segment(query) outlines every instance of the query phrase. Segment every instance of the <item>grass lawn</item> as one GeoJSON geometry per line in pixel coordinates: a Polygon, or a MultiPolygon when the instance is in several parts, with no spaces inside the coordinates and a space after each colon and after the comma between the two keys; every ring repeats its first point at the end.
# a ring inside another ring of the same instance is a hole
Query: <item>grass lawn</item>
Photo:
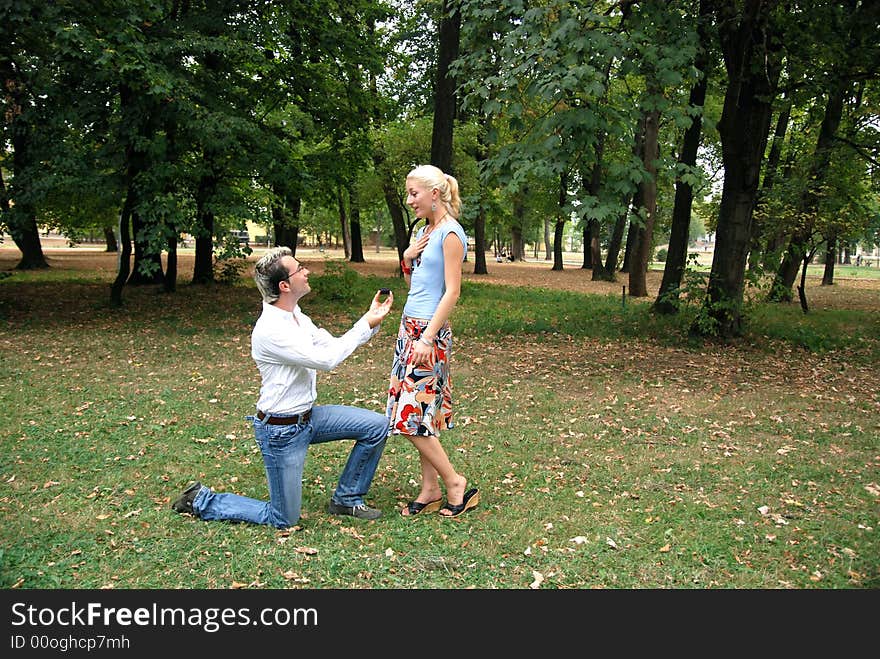
{"type": "MultiPolygon", "coordinates": [[[[169,502],[194,478],[218,490],[266,498],[262,461],[245,418],[254,408],[260,380],[249,354],[249,335],[261,303],[249,278],[234,286],[180,286],[172,296],[148,287],[126,289],[123,309],[108,308],[110,272],[57,267],[0,279],[0,521],[0,587],[7,589],[594,589],[876,589],[880,584],[880,440],[880,288],[838,288],[835,294],[853,304],[822,304],[804,315],[796,305],[751,305],[747,335],[734,343],[697,342],[687,336],[688,317],[656,318],[649,311],[650,300],[621,300],[620,295],[466,280],[453,320],[456,427],[441,438],[455,464],[483,493],[479,507],[452,521],[434,514],[405,519],[396,511],[418,491],[418,454],[408,442],[390,438],[367,501],[386,513],[374,523],[329,516],[323,510],[350,447],[342,441],[311,448],[305,470],[303,520],[290,530],[198,520],[171,512],[169,502]]],[[[336,372],[319,374],[319,403],[357,404],[381,411],[397,326],[396,317],[336,372]]],[[[303,307],[319,323],[338,333],[362,313],[376,287],[395,288],[398,313],[405,300],[400,279],[333,267],[316,273],[303,307]]]]}

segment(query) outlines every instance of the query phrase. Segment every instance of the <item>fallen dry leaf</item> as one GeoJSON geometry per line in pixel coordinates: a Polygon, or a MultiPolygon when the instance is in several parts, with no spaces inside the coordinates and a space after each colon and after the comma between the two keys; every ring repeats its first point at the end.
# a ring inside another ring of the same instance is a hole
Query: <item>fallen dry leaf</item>
{"type": "Polygon", "coordinates": [[[533,578],[533,582],[529,586],[530,589],[539,589],[544,580],[544,576],[540,572],[534,571],[532,572],[533,578]]]}

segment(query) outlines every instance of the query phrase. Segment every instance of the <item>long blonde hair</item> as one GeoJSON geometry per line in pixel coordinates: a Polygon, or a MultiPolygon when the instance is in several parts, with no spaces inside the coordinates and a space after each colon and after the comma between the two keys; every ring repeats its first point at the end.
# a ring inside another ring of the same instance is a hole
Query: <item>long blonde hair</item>
{"type": "Polygon", "coordinates": [[[434,165],[419,165],[409,172],[406,178],[415,180],[427,190],[437,189],[440,201],[445,205],[449,214],[457,220],[460,216],[461,203],[458,182],[454,176],[447,174],[434,165]]]}

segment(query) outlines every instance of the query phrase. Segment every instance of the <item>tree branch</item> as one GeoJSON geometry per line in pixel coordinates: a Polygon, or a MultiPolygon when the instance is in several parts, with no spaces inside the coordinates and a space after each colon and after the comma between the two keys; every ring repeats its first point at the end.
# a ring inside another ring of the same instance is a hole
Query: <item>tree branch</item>
{"type": "Polygon", "coordinates": [[[875,166],[880,167],[880,161],[870,155],[863,146],[843,136],[838,135],[835,139],[849,146],[860,156],[875,166]]]}

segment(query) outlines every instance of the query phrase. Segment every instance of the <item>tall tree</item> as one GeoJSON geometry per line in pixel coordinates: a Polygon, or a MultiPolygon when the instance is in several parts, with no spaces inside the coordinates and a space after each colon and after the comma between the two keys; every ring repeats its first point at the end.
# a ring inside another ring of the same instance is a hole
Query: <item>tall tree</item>
{"type": "Polygon", "coordinates": [[[762,208],[762,199],[768,198],[774,187],[777,177],[780,173],[782,152],[791,116],[792,102],[790,93],[784,93],[782,101],[782,105],[778,113],[765,169],[763,180],[761,184],[755,216],[755,225],[753,229],[753,244],[749,265],[750,269],[757,270],[762,263],[765,267],[769,265],[775,256],[778,263],[778,253],[785,247],[785,235],[781,230],[766,222],[762,208]]]}
{"type": "MultiPolygon", "coordinates": [[[[822,199],[826,196],[826,188],[846,102],[856,87],[854,81],[875,75],[880,62],[880,48],[877,44],[877,29],[880,25],[880,10],[875,3],[866,3],[859,0],[847,0],[839,11],[831,14],[838,50],[833,55],[826,78],[825,101],[820,125],[804,185],[796,203],[795,215],[802,219],[798,228],[790,238],[786,254],[776,273],[769,297],[774,300],[791,300],[791,289],[800,267],[805,267],[809,256],[814,250],[810,244],[811,238],[819,233],[833,240],[836,232],[833,228],[817,231],[822,199]]],[[[800,300],[804,306],[803,290],[800,300]]]]}
{"type": "Polygon", "coordinates": [[[55,32],[64,26],[63,10],[52,3],[24,0],[20,2],[0,4],[0,80],[3,84],[2,106],[4,118],[2,125],[3,165],[7,164],[6,154],[11,154],[11,178],[3,178],[3,197],[0,206],[0,232],[8,233],[23,254],[16,269],[40,269],[49,267],[41,247],[37,222],[37,208],[39,201],[40,166],[47,156],[39,141],[53,105],[61,102],[57,95],[51,93],[54,69],[51,65],[55,32]]]}
{"type": "Polygon", "coordinates": [[[723,110],[719,126],[725,172],[717,228],[715,249],[701,319],[693,328],[696,333],[733,337],[741,334],[744,320],[743,301],[746,262],[752,231],[752,217],[758,190],[759,176],[769,129],[773,99],[776,94],[781,58],[778,27],[773,15],[775,10],[782,11],[778,3],[765,0],[745,0],[735,3],[724,0],[711,0],[728,78],[723,110]]]}
{"type": "Polygon", "coordinates": [[[660,159],[661,120],[667,117],[674,128],[686,114],[687,107],[680,92],[682,84],[687,79],[686,72],[692,70],[697,48],[697,34],[694,28],[694,19],[676,2],[664,3],[637,3],[639,8],[631,13],[626,24],[629,34],[629,46],[635,62],[632,67],[639,75],[643,89],[637,102],[643,117],[642,132],[644,140],[640,157],[643,174],[640,181],[642,206],[637,234],[638,238],[630,264],[629,280],[631,297],[647,296],[647,270],[653,254],[657,204],[661,176],[665,179],[665,170],[672,164],[660,159]]]}
{"type": "Polygon", "coordinates": [[[678,311],[679,293],[686,265],[688,241],[694,194],[694,186],[699,176],[697,172],[697,158],[702,130],[703,109],[708,85],[712,46],[710,25],[711,19],[709,0],[700,0],[697,29],[698,37],[697,55],[693,64],[699,78],[690,90],[689,110],[692,115],[691,123],[684,133],[683,142],[678,161],[679,167],[676,182],[673,215],[666,261],[663,276],[653,308],[657,313],[670,314],[678,311]]]}
{"type": "Polygon", "coordinates": [[[439,25],[437,69],[434,98],[434,108],[431,153],[431,163],[447,173],[454,175],[453,150],[453,135],[456,112],[456,83],[450,64],[458,57],[460,40],[461,18],[457,0],[443,0],[442,16],[439,25]]]}
{"type": "Polygon", "coordinates": [[[656,163],[659,153],[658,141],[660,110],[655,108],[646,111],[643,119],[644,129],[643,163],[645,170],[645,175],[640,185],[640,194],[643,214],[636,233],[637,241],[630,265],[629,283],[630,287],[629,294],[634,297],[647,297],[646,273],[653,249],[652,241],[657,199],[657,167],[656,163]]]}

